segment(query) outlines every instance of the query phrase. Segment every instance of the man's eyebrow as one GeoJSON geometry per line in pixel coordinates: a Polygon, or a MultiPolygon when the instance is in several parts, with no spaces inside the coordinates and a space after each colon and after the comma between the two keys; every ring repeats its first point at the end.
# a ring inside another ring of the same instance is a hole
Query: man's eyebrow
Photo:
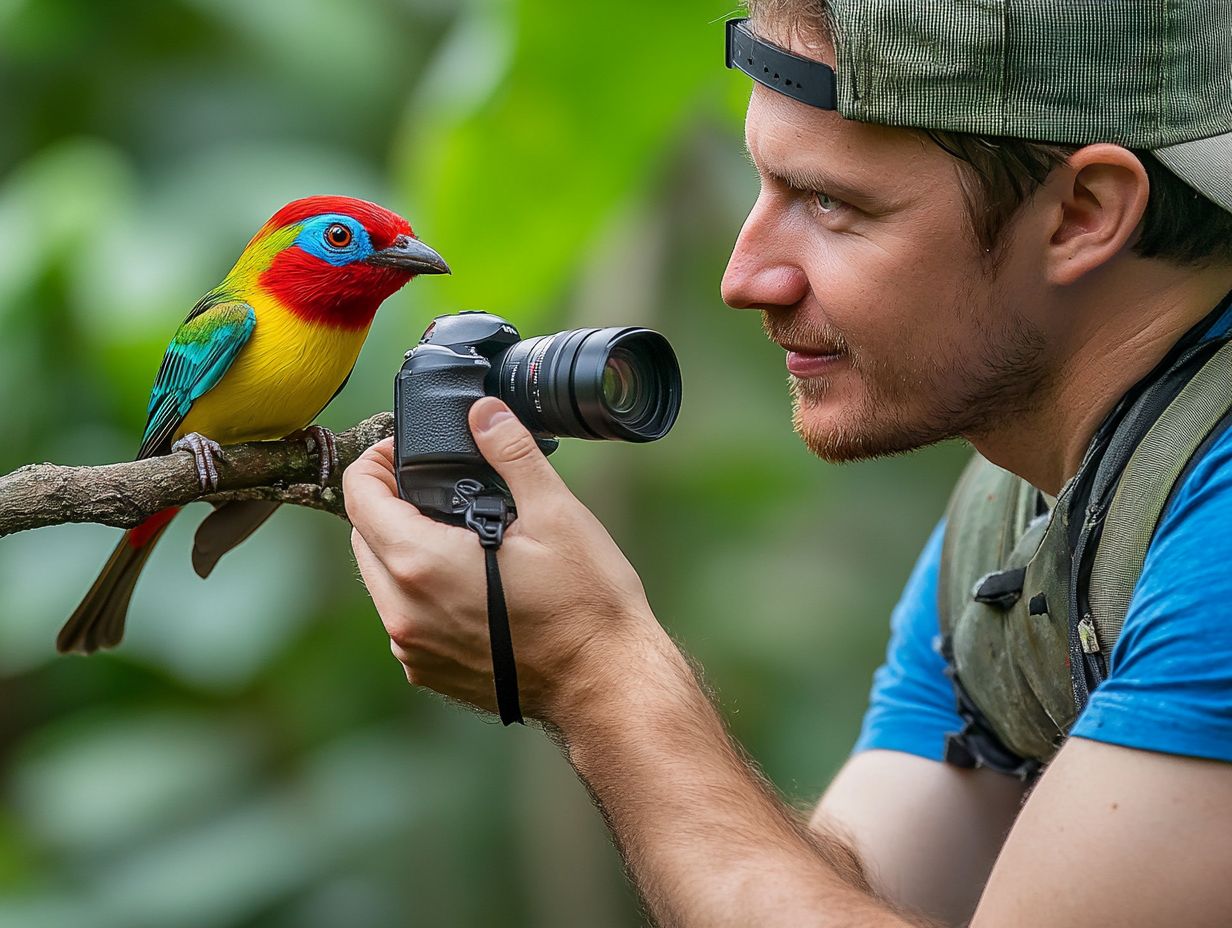
{"type": "Polygon", "coordinates": [[[797,191],[819,191],[843,197],[857,197],[863,199],[870,198],[868,193],[821,170],[788,166],[774,169],[763,168],[762,173],[770,179],[797,191]]]}
{"type": "Polygon", "coordinates": [[[759,165],[746,145],[743,149],[744,157],[754,169],[768,178],[797,190],[819,190],[829,192],[844,192],[854,195],[860,192],[848,184],[818,168],[803,168],[790,165],[772,168],[759,165]]]}
{"type": "Polygon", "coordinates": [[[792,166],[787,166],[775,169],[765,169],[765,175],[797,190],[817,190],[828,191],[849,189],[846,185],[822,171],[811,169],[805,169],[792,166]]]}

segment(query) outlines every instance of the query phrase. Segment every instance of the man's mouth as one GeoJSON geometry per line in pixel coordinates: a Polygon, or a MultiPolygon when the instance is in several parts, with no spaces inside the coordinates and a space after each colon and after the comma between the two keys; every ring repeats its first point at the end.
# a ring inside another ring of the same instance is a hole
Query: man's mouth
{"type": "Polygon", "coordinates": [[[845,359],[845,352],[840,349],[832,349],[826,346],[817,347],[782,344],[787,353],[786,364],[788,372],[794,376],[802,378],[818,376],[829,373],[845,359]]]}

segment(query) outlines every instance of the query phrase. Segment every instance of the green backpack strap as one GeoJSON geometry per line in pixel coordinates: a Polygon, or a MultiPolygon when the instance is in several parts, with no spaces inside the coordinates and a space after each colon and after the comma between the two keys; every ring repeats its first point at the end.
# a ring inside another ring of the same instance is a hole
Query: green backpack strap
{"type": "Polygon", "coordinates": [[[940,630],[943,636],[951,632],[958,616],[971,599],[973,587],[981,577],[1000,567],[1027,525],[1036,516],[1039,493],[1022,479],[990,462],[977,453],[969,462],[952,493],[946,512],[946,529],[942,546],[938,597],[940,630]]]}
{"type": "Polygon", "coordinates": [[[1199,448],[1232,410],[1232,342],[1226,343],[1210,358],[1171,402],[1134,451],[1115,490],[1093,563],[1089,584],[1089,599],[1099,647],[1107,660],[1116,643],[1159,519],[1175,485],[1199,448]]]}

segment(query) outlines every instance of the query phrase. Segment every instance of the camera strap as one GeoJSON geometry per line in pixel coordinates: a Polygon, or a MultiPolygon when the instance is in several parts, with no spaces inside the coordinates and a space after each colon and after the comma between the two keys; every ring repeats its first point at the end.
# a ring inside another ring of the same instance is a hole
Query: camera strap
{"type": "Polygon", "coordinates": [[[499,569],[497,552],[503,541],[505,529],[517,517],[506,493],[499,489],[485,486],[476,480],[470,478],[457,482],[455,491],[460,502],[466,526],[477,534],[485,555],[488,621],[496,700],[499,716],[504,725],[524,722],[520,707],[516,665],[506,604],[499,569]]]}

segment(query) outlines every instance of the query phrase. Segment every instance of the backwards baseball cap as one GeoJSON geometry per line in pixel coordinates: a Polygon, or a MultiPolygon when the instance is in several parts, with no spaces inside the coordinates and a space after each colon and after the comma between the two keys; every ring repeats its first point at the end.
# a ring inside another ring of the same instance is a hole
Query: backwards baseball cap
{"type": "Polygon", "coordinates": [[[830,0],[837,67],[793,54],[755,35],[746,18],[727,21],[727,67],[738,68],[763,85],[797,100],[863,122],[1079,145],[1106,142],[1151,152],[1167,168],[1204,196],[1232,213],[1232,0],[830,0]]]}

